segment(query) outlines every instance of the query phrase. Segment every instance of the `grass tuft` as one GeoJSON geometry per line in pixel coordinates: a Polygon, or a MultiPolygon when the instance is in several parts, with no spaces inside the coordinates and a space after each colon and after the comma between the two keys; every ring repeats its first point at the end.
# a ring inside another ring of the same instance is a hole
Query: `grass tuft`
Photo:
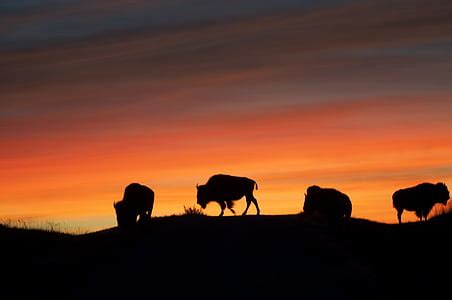
{"type": "Polygon", "coordinates": [[[181,215],[188,216],[206,216],[206,215],[202,209],[195,206],[184,206],[184,213],[181,215]]]}
{"type": "Polygon", "coordinates": [[[448,205],[442,205],[438,204],[433,207],[429,214],[428,219],[432,219],[452,214],[452,206],[448,205]]]}
{"type": "Polygon", "coordinates": [[[30,230],[38,230],[53,233],[75,234],[78,235],[87,233],[87,231],[80,228],[70,228],[67,224],[50,221],[35,221],[19,219],[4,219],[0,221],[0,226],[8,228],[30,230]]]}

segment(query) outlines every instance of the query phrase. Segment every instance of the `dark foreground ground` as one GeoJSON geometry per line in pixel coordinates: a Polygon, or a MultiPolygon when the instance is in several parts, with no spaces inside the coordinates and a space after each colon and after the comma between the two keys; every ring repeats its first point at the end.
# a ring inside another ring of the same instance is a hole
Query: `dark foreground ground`
{"type": "Polygon", "coordinates": [[[408,299],[452,299],[451,215],[420,224],[387,225],[353,218],[347,230],[332,231],[320,222],[312,222],[299,215],[281,216],[213,217],[166,217],[153,219],[150,225],[130,233],[112,229],[79,236],[0,227],[0,299],[408,299]]]}

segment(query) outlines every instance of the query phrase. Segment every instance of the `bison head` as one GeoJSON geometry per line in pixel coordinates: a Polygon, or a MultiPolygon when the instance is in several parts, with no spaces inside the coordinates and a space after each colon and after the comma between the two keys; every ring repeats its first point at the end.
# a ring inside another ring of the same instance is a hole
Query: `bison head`
{"type": "Polygon", "coordinates": [[[129,207],[128,207],[127,203],[123,201],[118,201],[120,202],[114,203],[114,207],[116,212],[118,227],[123,228],[128,228],[132,227],[136,224],[136,220],[137,216],[135,212],[129,207]]]}
{"type": "Polygon", "coordinates": [[[446,205],[450,197],[449,191],[447,187],[444,183],[437,183],[436,186],[436,191],[439,203],[446,205]]]}
{"type": "Polygon", "coordinates": [[[305,198],[303,206],[303,211],[307,213],[311,212],[312,210],[312,195],[308,193],[307,195],[305,192],[305,198]]]}
{"type": "Polygon", "coordinates": [[[201,206],[204,210],[206,208],[207,204],[209,201],[208,193],[208,189],[206,185],[200,185],[202,186],[197,185],[197,204],[201,206]]]}
{"type": "Polygon", "coordinates": [[[312,195],[312,194],[320,191],[322,189],[319,186],[315,185],[308,187],[307,191],[307,195],[312,195]]]}
{"type": "Polygon", "coordinates": [[[315,196],[317,192],[321,190],[322,189],[318,186],[314,185],[309,187],[308,186],[307,193],[305,193],[305,199],[303,207],[303,211],[308,213],[313,211],[314,210],[315,202],[315,196]]]}

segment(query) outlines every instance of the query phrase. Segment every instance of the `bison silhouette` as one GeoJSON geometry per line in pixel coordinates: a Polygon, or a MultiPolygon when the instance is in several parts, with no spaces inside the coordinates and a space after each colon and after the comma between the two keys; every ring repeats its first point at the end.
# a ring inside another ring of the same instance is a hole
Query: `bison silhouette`
{"type": "Polygon", "coordinates": [[[351,217],[352,205],[350,198],[345,194],[335,189],[329,188],[324,188],[314,185],[308,188],[305,197],[303,208],[304,212],[309,215],[317,212],[327,218],[329,225],[333,225],[343,219],[347,220],[351,217]]]}
{"type": "Polygon", "coordinates": [[[149,187],[136,183],[131,183],[125,188],[124,195],[122,200],[114,203],[114,207],[116,212],[118,227],[123,228],[129,228],[135,226],[137,222],[137,217],[139,216],[138,222],[144,222],[150,219],[153,207],[154,201],[154,193],[149,187]]]}
{"type": "Polygon", "coordinates": [[[253,203],[257,211],[257,216],[261,213],[256,199],[253,194],[254,188],[258,189],[257,183],[253,180],[245,177],[240,177],[218,174],[209,178],[208,182],[204,185],[197,185],[197,202],[204,210],[208,203],[213,201],[218,203],[221,208],[221,212],[219,216],[223,216],[226,207],[234,213],[233,206],[233,202],[240,199],[245,196],[247,204],[246,208],[242,215],[246,215],[247,212],[251,203],[253,203]]]}
{"type": "Polygon", "coordinates": [[[450,197],[447,186],[443,183],[431,184],[433,183],[422,183],[416,186],[398,190],[392,195],[393,203],[393,207],[397,210],[397,214],[399,225],[402,221],[402,216],[403,210],[414,211],[416,215],[420,220],[426,220],[429,213],[436,203],[446,204],[450,197]]]}

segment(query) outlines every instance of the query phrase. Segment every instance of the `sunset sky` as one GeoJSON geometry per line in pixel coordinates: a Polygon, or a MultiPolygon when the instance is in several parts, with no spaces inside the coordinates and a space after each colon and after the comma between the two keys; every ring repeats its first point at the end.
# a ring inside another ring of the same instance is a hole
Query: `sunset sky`
{"type": "MultiPolygon", "coordinates": [[[[196,183],[204,184],[211,175],[219,173],[251,177],[257,181],[260,189],[255,193],[263,214],[300,213],[306,188],[312,184],[336,188],[349,195],[353,203],[353,216],[391,223],[398,221],[390,197],[395,190],[423,182],[444,182],[452,189],[452,2],[411,0],[394,1],[196,0],[72,0],[14,1],[0,1],[0,220],[15,219],[53,221],[91,230],[114,226],[116,222],[112,202],[121,199],[124,187],[133,181],[152,187],[156,195],[153,216],[183,213],[183,206],[196,204],[196,183]]],[[[219,214],[219,207],[212,202],[205,211],[211,215],[219,214]]],[[[403,220],[415,220],[413,213],[404,212],[403,220]]],[[[238,201],[238,212],[244,208],[244,201],[238,201]]]]}

